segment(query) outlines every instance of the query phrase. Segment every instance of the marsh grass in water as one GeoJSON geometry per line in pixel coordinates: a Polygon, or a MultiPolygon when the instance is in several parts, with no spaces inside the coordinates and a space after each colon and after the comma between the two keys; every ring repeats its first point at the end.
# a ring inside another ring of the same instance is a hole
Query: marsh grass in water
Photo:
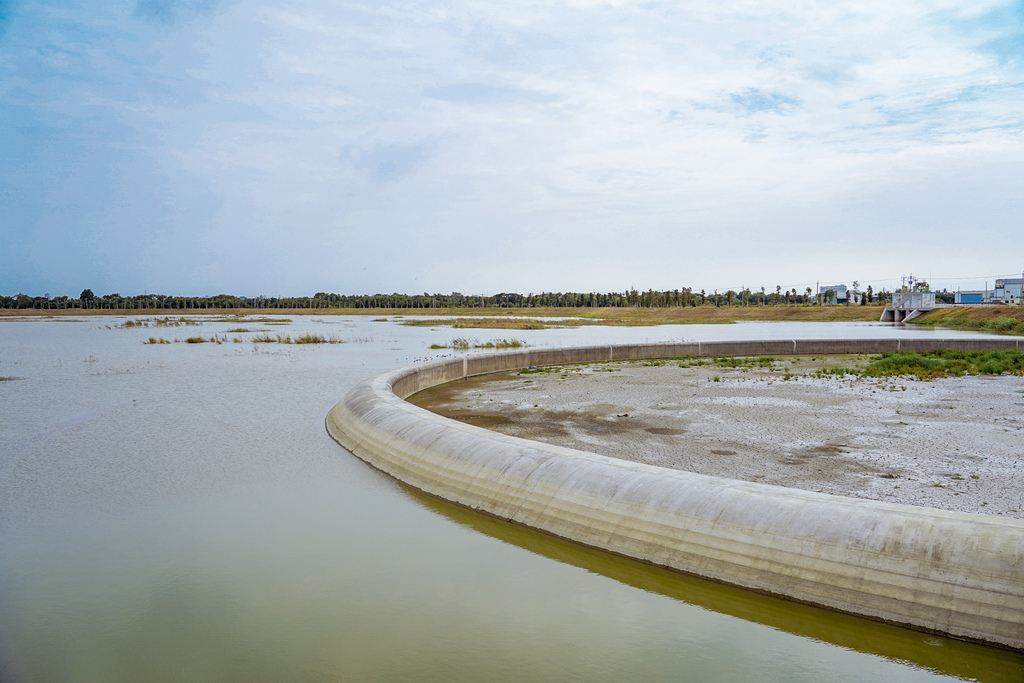
{"type": "Polygon", "coordinates": [[[254,324],[258,323],[265,324],[288,324],[292,322],[292,319],[282,318],[256,317],[248,317],[243,314],[238,316],[210,318],[207,322],[228,323],[254,324]]]}
{"type": "Polygon", "coordinates": [[[430,349],[450,349],[457,350],[480,349],[502,349],[523,348],[527,346],[525,342],[519,339],[512,338],[504,339],[495,339],[484,341],[478,339],[456,338],[445,344],[440,344],[436,343],[429,346],[430,349]]]}
{"type": "Polygon", "coordinates": [[[143,342],[145,344],[170,344],[170,341],[162,337],[156,338],[158,337],[149,337],[147,341],[143,342]]]}
{"type": "MultiPolygon", "coordinates": [[[[228,341],[227,335],[212,335],[208,337],[198,336],[193,336],[187,337],[184,341],[185,343],[194,344],[207,343],[222,344],[228,341]]],[[[175,342],[180,341],[175,338],[175,342]]]]}
{"type": "Polygon", "coordinates": [[[142,327],[166,327],[193,326],[202,325],[201,321],[183,317],[172,317],[168,316],[160,318],[150,318],[130,319],[118,324],[114,324],[113,328],[120,329],[130,329],[142,327]]]}
{"type": "Polygon", "coordinates": [[[268,331],[254,336],[251,340],[254,343],[305,344],[330,344],[363,343],[372,342],[374,338],[366,337],[342,337],[336,333],[326,334],[309,332],[294,336],[279,333],[271,335],[268,331]]]}

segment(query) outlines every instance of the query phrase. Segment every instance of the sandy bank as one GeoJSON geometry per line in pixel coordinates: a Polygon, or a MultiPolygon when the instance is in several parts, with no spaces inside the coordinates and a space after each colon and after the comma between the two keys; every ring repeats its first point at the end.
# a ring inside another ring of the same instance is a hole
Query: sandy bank
{"type": "Polygon", "coordinates": [[[927,382],[910,379],[814,378],[803,375],[824,364],[847,365],[838,357],[787,359],[767,368],[680,367],[677,362],[632,362],[569,366],[551,372],[501,373],[437,387],[414,397],[413,401],[437,413],[499,432],[614,457],[693,472],[868,499],[1024,519],[1024,378],[1011,376],[946,378],[927,382]]]}

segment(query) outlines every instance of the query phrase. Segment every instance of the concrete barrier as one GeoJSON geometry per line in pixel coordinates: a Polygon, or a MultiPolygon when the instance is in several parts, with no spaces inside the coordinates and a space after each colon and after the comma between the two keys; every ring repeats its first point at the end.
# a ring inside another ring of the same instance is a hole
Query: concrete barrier
{"type": "Polygon", "coordinates": [[[333,438],[366,462],[410,485],[444,499],[591,546],[713,580],[892,623],[1017,650],[1024,650],[1024,521],[849,498],[676,471],[515,438],[452,421],[411,405],[402,399],[423,389],[470,376],[537,365],[689,356],[846,353],[938,349],[1022,348],[1020,340],[1010,339],[924,339],[806,340],[653,344],[534,350],[473,356],[402,368],[359,383],[328,414],[325,425],[333,438]]]}

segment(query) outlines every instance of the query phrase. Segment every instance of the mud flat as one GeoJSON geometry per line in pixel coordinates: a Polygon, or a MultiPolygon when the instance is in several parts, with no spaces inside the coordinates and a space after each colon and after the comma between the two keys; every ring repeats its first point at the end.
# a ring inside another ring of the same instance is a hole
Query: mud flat
{"type": "Polygon", "coordinates": [[[1024,376],[969,376],[922,381],[910,378],[815,377],[817,368],[856,365],[858,357],[827,356],[779,359],[769,366],[724,367],[664,361],[602,363],[499,373],[434,387],[411,398],[414,402],[436,413],[506,434],[636,462],[703,474],[873,500],[1024,520],[1024,376]]]}

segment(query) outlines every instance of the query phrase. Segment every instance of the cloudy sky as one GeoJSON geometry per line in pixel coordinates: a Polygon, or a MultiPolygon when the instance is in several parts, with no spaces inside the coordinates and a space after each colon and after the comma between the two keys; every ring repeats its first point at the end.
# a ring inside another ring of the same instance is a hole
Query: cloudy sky
{"type": "Polygon", "coordinates": [[[891,287],[909,272],[952,290],[1024,270],[1024,3],[989,0],[916,2],[885,0],[689,2],[456,0],[353,2],[342,0],[0,0],[0,294],[140,293],[276,295],[383,292],[618,291],[625,289],[803,287],[816,281],[891,287]]]}

